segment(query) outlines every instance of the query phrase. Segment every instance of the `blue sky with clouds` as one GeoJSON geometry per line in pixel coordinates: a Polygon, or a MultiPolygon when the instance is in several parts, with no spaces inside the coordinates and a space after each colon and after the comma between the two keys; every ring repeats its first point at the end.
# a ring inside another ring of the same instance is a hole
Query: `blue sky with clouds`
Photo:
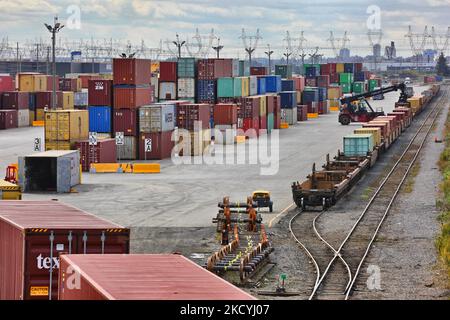
{"type": "Polygon", "coordinates": [[[356,53],[369,54],[366,22],[369,16],[366,11],[371,4],[381,8],[381,27],[384,33],[382,45],[386,45],[391,40],[395,40],[398,46],[407,49],[409,45],[405,37],[409,25],[413,25],[414,32],[422,32],[425,25],[434,26],[439,33],[445,33],[450,25],[450,0],[433,0],[411,1],[404,0],[356,1],[345,0],[341,1],[329,0],[300,1],[290,0],[249,0],[245,1],[231,0],[224,1],[190,0],[173,1],[167,0],[0,0],[0,34],[14,40],[30,39],[49,36],[42,23],[52,21],[52,16],[56,14],[64,21],[71,15],[66,12],[71,5],[79,6],[81,10],[81,30],[65,28],[61,36],[71,39],[112,38],[128,39],[138,44],[142,39],[150,46],[157,46],[160,39],[172,38],[177,32],[183,37],[192,36],[198,27],[202,33],[206,33],[213,27],[230,55],[238,51],[242,42],[238,39],[243,28],[254,34],[258,27],[262,34],[261,47],[268,43],[281,49],[286,30],[290,31],[292,37],[298,37],[300,30],[304,30],[308,46],[328,47],[327,39],[332,29],[339,38],[346,29],[351,40],[349,46],[356,53]]]}

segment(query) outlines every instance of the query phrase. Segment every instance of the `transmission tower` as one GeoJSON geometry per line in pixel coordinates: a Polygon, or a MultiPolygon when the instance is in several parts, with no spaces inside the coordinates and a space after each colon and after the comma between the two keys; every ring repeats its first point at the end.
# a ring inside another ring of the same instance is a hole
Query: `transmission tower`
{"type": "Polygon", "coordinates": [[[193,41],[189,41],[189,37],[186,41],[186,49],[188,53],[191,57],[208,57],[209,52],[213,45],[213,41],[218,38],[215,34],[213,28],[208,35],[201,35],[197,27],[194,37],[192,37],[193,41]]]}
{"type": "Polygon", "coordinates": [[[442,53],[446,54],[447,51],[449,46],[450,36],[450,27],[448,27],[447,32],[446,34],[438,34],[435,32],[435,28],[434,26],[432,27],[431,36],[434,48],[438,53],[442,53]]]}
{"type": "Polygon", "coordinates": [[[338,57],[340,54],[341,50],[346,48],[347,46],[347,44],[350,40],[347,35],[347,31],[344,32],[343,38],[335,38],[334,35],[333,31],[330,31],[330,38],[326,40],[330,43],[336,57],[338,57]]]}
{"type": "Polygon", "coordinates": [[[410,25],[408,28],[408,33],[404,36],[409,39],[410,46],[413,54],[416,58],[416,62],[417,68],[419,65],[419,58],[422,54],[428,41],[431,36],[428,31],[428,26],[425,26],[424,31],[422,34],[412,32],[412,28],[410,25]]]}
{"type": "Polygon", "coordinates": [[[260,32],[258,28],[255,36],[247,36],[245,30],[246,29],[242,29],[242,34],[240,38],[243,42],[244,48],[249,57],[249,62],[250,68],[252,65],[252,55],[257,48],[258,46],[259,40],[263,39],[260,35],[260,32]]]}

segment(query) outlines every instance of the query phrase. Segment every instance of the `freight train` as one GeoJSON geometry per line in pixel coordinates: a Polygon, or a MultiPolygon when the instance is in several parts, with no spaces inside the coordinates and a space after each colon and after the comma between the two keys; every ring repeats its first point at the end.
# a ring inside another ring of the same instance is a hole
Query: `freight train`
{"type": "Polygon", "coordinates": [[[388,150],[392,144],[411,123],[413,118],[425,108],[440,91],[440,85],[434,85],[419,96],[410,98],[407,103],[397,103],[393,112],[385,116],[376,117],[374,120],[362,125],[362,128],[355,130],[355,134],[344,137],[344,152],[338,151],[338,155],[331,161],[329,155],[321,171],[317,171],[314,163],[312,172],[304,182],[295,182],[291,185],[294,203],[303,210],[312,207],[320,207],[324,210],[332,206],[358,182],[365,172],[375,164],[380,154],[388,150]]]}

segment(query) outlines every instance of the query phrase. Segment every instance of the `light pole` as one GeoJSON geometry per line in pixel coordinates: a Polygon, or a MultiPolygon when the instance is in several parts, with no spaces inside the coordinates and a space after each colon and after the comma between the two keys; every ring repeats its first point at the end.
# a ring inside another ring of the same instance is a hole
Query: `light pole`
{"type": "Polygon", "coordinates": [[[177,45],[178,53],[178,58],[181,58],[181,50],[184,44],[185,46],[186,42],[187,41],[180,41],[179,36],[177,33],[176,37],[176,41],[173,41],[173,43],[176,47],[177,45]]]}
{"type": "Polygon", "coordinates": [[[217,59],[221,58],[220,57],[220,51],[225,48],[224,47],[223,45],[220,45],[220,38],[218,38],[218,42],[217,46],[214,46],[212,47],[214,51],[215,50],[217,55],[217,59]]]}
{"type": "Polygon", "coordinates": [[[271,57],[274,52],[272,49],[271,51],[270,44],[266,45],[268,46],[268,51],[265,51],[265,53],[268,57],[269,67],[269,74],[271,74],[271,57]]]}
{"type": "Polygon", "coordinates": [[[53,78],[52,81],[53,85],[52,100],[52,110],[56,110],[57,101],[56,92],[56,48],[55,50],[56,44],[56,34],[65,26],[58,22],[58,17],[54,17],[54,26],[51,26],[45,23],[44,25],[45,25],[48,30],[52,35],[52,74],[53,78]]]}

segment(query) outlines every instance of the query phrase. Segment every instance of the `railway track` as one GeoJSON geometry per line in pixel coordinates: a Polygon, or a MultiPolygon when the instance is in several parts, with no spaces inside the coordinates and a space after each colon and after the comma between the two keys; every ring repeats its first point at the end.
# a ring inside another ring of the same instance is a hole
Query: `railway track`
{"type": "Polygon", "coordinates": [[[317,226],[318,221],[326,211],[313,214],[309,212],[299,212],[290,221],[289,228],[293,237],[306,253],[314,266],[315,278],[309,299],[349,299],[352,293],[361,270],[368,254],[382,226],[410,171],[418,157],[437,118],[441,109],[448,99],[448,88],[439,96],[423,122],[400,157],[380,185],[338,248],[333,248],[319,232],[317,226]]]}

